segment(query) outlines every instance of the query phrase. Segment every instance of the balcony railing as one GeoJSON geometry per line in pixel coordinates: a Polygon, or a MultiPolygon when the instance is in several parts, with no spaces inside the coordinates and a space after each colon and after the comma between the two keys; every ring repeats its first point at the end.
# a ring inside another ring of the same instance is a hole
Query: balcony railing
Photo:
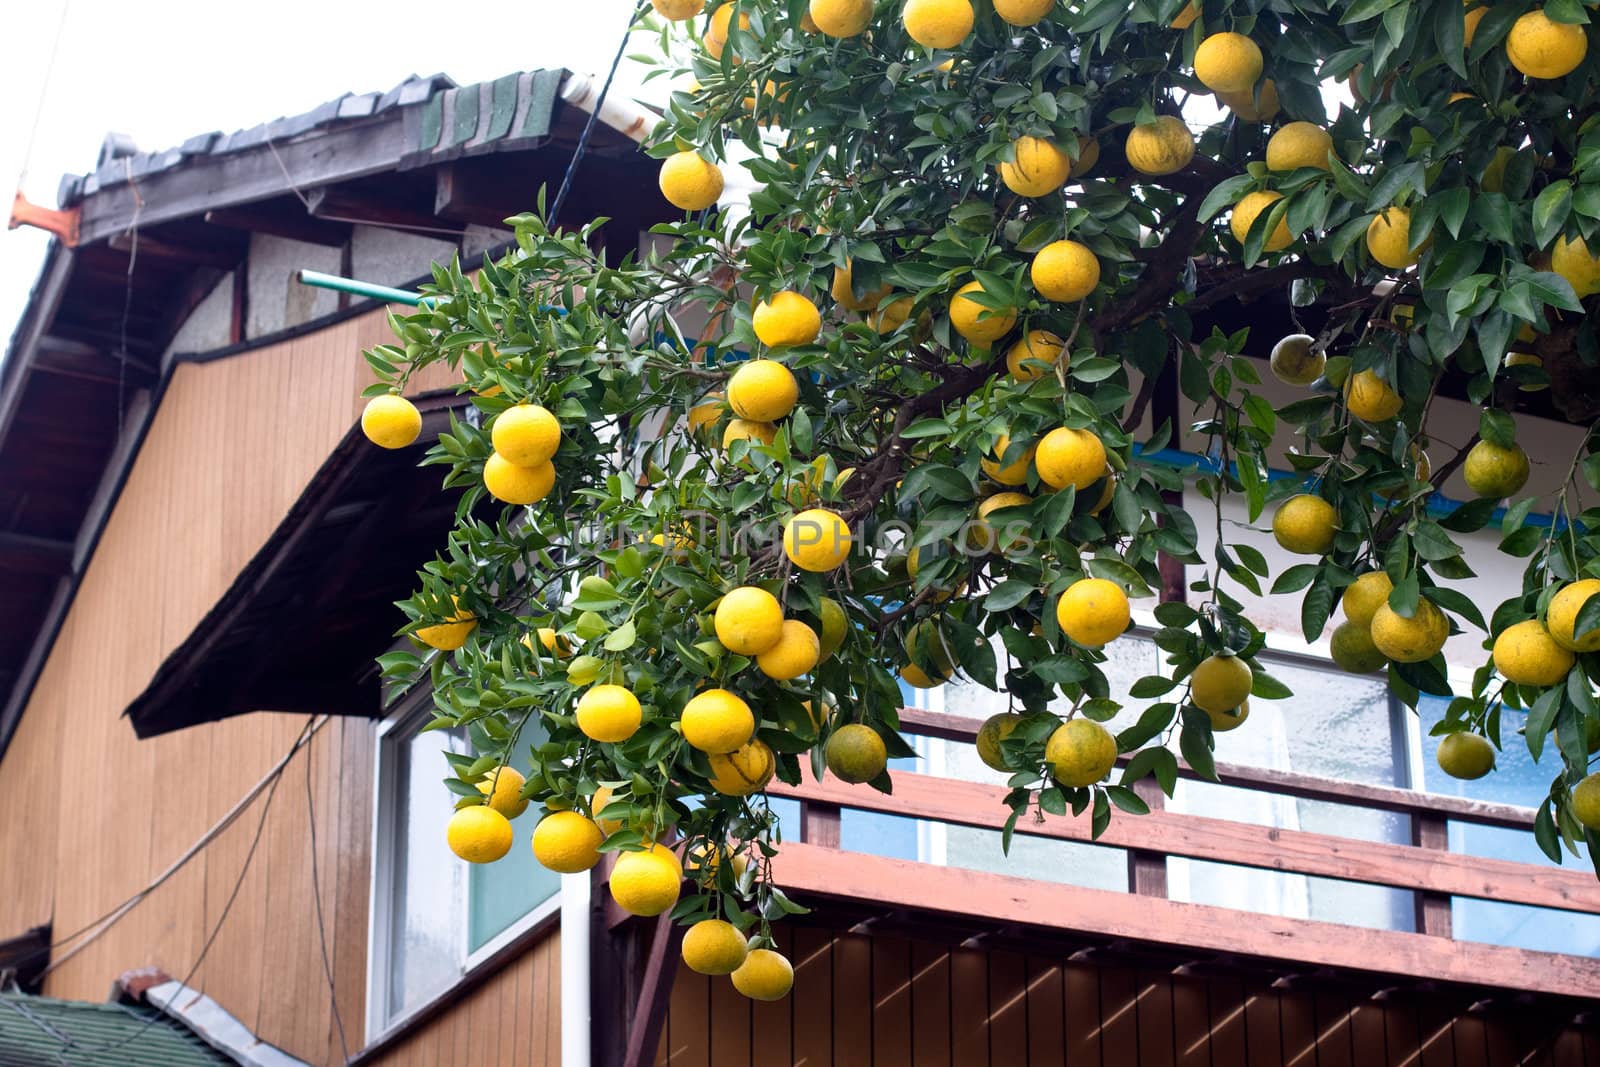
{"type": "MultiPolygon", "coordinates": [[[[1008,816],[1002,787],[895,770],[893,795],[808,775],[799,788],[775,782],[769,792],[800,803],[801,842],[785,844],[773,866],[778,883],[794,893],[880,902],[885,906],[1077,932],[1093,938],[1154,942],[1216,953],[1564,995],[1600,989],[1600,959],[1458,940],[1451,935],[1451,902],[1461,897],[1600,915],[1600,884],[1587,866],[1563,869],[1448,852],[1449,822],[1531,831],[1534,813],[1528,809],[1258,768],[1218,764],[1221,782],[1281,797],[1328,802],[1406,815],[1411,823],[1411,844],[1365,840],[1161,810],[1142,816],[1116,816],[1097,844],[1128,850],[1129,892],[1087,888],[840,850],[841,814],[848,809],[998,832],[1008,816]],[[1375,929],[1169,900],[1165,873],[1168,856],[1378,886],[1414,894],[1417,932],[1375,929]]],[[[973,719],[908,708],[901,711],[903,733],[971,743],[980,724],[973,719]]],[[[1075,842],[1091,841],[1088,818],[1019,819],[1016,834],[1075,842]]],[[[1180,765],[1181,777],[1199,779],[1190,768],[1180,765]]]]}

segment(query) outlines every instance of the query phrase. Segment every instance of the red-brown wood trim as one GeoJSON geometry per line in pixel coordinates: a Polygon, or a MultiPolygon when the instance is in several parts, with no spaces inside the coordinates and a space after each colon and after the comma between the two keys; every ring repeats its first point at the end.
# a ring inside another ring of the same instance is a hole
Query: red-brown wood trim
{"type": "Polygon", "coordinates": [[[670,1002],[670,996],[685,928],[671,919],[669,914],[663,914],[656,921],[638,999],[631,1018],[624,1067],[649,1067],[653,1063],[660,1044],[670,1002]]]}
{"type": "MultiPolygon", "coordinates": [[[[1218,762],[1216,769],[1221,782],[1228,785],[1255,788],[1286,796],[1354,805],[1408,814],[1431,813],[1473,824],[1531,830],[1535,812],[1531,809],[1401,789],[1218,762]]],[[[982,720],[913,708],[901,708],[898,713],[905,733],[972,743],[982,720]]],[[[1208,780],[1203,778],[1180,760],[1179,777],[1192,780],[1208,780]]]]}
{"type": "Polygon", "coordinates": [[[772,861],[775,881],[804,904],[818,896],[875,901],[885,905],[955,915],[983,915],[999,925],[1011,923],[1069,931],[1103,939],[1125,939],[1215,952],[1480,986],[1485,985],[1568,997],[1600,987],[1600,960],[1466,942],[1447,941],[1421,934],[1378,930],[1260,914],[1093,889],[790,843],[772,861]]]}
{"type": "MultiPolygon", "coordinates": [[[[1136,848],[1190,858],[1402,888],[1600,914],[1600,888],[1591,875],[1384,842],[1375,842],[1154,810],[1145,816],[1114,818],[1097,843],[1120,848],[1136,848]]],[[[978,828],[1001,829],[1008,813],[1002,787],[901,772],[893,774],[894,794],[847,785],[832,776],[818,784],[804,766],[805,784],[799,788],[775,781],[768,788],[772,794],[978,828]]],[[[1088,819],[1056,818],[1042,821],[1020,820],[1015,831],[1028,835],[1091,842],[1088,819]]]]}
{"type": "Polygon", "coordinates": [[[801,807],[801,841],[825,847],[839,848],[840,840],[841,809],[839,805],[812,801],[803,801],[801,807]]]}
{"type": "MultiPolygon", "coordinates": [[[[1451,899],[1448,895],[1420,891],[1415,894],[1416,928],[1419,933],[1446,938],[1453,937],[1451,899]]],[[[1424,849],[1445,851],[1449,849],[1447,820],[1434,815],[1417,815],[1412,819],[1412,840],[1414,845],[1424,849]]]]}

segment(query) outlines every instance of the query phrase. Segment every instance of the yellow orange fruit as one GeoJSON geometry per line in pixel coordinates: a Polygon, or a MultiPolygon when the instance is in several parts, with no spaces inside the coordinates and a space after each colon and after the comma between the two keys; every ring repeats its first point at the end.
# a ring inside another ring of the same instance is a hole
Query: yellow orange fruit
{"type": "Polygon", "coordinates": [[[1100,283],[1101,269],[1098,259],[1085,245],[1073,240],[1058,240],[1045,246],[1037,252],[1030,266],[1030,278],[1036,291],[1048,300],[1065,303],[1077,302],[1089,296],[1100,283]]]}
{"type": "Polygon", "coordinates": [[[1213,92],[1243,92],[1253,87],[1262,74],[1264,61],[1260,48],[1247,36],[1233,32],[1221,32],[1206,37],[1197,47],[1194,58],[1194,69],[1197,79],[1213,92]]]}
{"type": "Polygon", "coordinates": [[[1600,292],[1600,256],[1591,255],[1582,237],[1570,240],[1563,236],[1557,238],[1550,255],[1550,269],[1567,280],[1578,297],[1582,298],[1600,292]]]}
{"type": "Polygon", "coordinates": [[[1227,712],[1238,708],[1250,694],[1254,675],[1248,663],[1234,655],[1211,655],[1197,665],[1191,677],[1191,701],[1197,707],[1209,713],[1227,712]]]}
{"type": "Polygon", "coordinates": [[[719,687],[700,691],[686,703],[680,715],[680,725],[684,739],[693,747],[709,754],[727,754],[745,745],[754,735],[756,727],[755,717],[747,702],[731,691],[719,687]]]}
{"type": "Polygon", "coordinates": [[[1122,588],[1109,580],[1098,578],[1083,578],[1074,582],[1063,591],[1056,605],[1057,622],[1064,633],[1080,645],[1093,648],[1102,647],[1126,631],[1131,621],[1131,609],[1127,595],[1122,588]]]}
{"type": "Polygon", "coordinates": [[[771,446],[776,441],[777,427],[771,423],[733,418],[723,432],[722,443],[724,450],[730,448],[735,441],[743,440],[751,442],[752,447],[758,444],[771,446]]]}
{"type": "Polygon", "coordinates": [[[593,740],[601,742],[618,743],[625,741],[637,731],[642,722],[642,708],[636,696],[625,687],[613,684],[594,685],[583,693],[576,707],[576,721],[580,731],[593,740]]]}
{"type": "Polygon", "coordinates": [[[1378,213],[1369,224],[1366,236],[1367,247],[1374,260],[1380,264],[1394,270],[1402,270],[1416,264],[1420,259],[1422,250],[1413,248],[1410,241],[1410,211],[1404,208],[1390,207],[1378,213]]]}
{"type": "Polygon", "coordinates": [[[483,479],[485,487],[492,496],[506,504],[524,506],[535,504],[544,499],[554,487],[556,473],[553,463],[546,461],[531,467],[523,467],[511,462],[497,452],[490,455],[484,464],[483,479]]]}
{"type": "Polygon", "coordinates": [[[1089,430],[1061,427],[1051,431],[1039,442],[1034,457],[1034,465],[1041,481],[1058,490],[1071,486],[1081,491],[1104,477],[1106,468],[1106,453],[1103,442],[1089,430]]]}
{"type": "Polygon", "coordinates": [[[397,394],[390,393],[372,397],[364,407],[361,419],[361,427],[368,440],[382,448],[393,450],[406,447],[415,442],[420,434],[422,421],[420,413],[411,401],[397,394]]]}
{"type": "Polygon", "coordinates": [[[932,49],[948,49],[958,47],[972,30],[975,20],[975,13],[969,0],[907,0],[902,11],[902,21],[908,35],[919,44],[932,49]]]}
{"type": "Polygon", "coordinates": [[[775,645],[756,657],[758,669],[769,677],[778,680],[790,680],[810,672],[818,663],[821,653],[820,639],[816,632],[799,620],[784,620],[780,638],[775,645]]]}
{"type": "Polygon", "coordinates": [[[701,211],[715,205],[724,188],[724,179],[719,167],[692,151],[680,151],[664,160],[658,176],[659,187],[665,199],[676,207],[688,211],[701,211]]]}
{"type": "MultiPolygon", "coordinates": [[[[752,326],[759,340],[768,347],[810,345],[820,335],[821,319],[817,306],[799,292],[781,291],[758,304],[752,314],[752,326]]],[[[730,384],[730,404],[732,401],[732,388],[730,384]]]]}
{"type": "Polygon", "coordinates": [[[513,831],[510,823],[504,815],[485,804],[474,804],[456,811],[448,822],[446,830],[447,843],[452,852],[465,861],[478,864],[494,862],[506,855],[513,842],[513,831]]]}
{"type": "Polygon", "coordinates": [[[1359,575],[1353,583],[1345,589],[1341,599],[1341,605],[1348,620],[1360,627],[1369,627],[1379,607],[1386,603],[1393,588],[1392,580],[1385,571],[1371,571],[1359,575]]]}
{"type": "Polygon", "coordinates": [[[1445,773],[1457,779],[1472,780],[1482,778],[1495,768],[1496,756],[1494,748],[1486,738],[1476,734],[1464,732],[1456,732],[1447,735],[1440,741],[1436,755],[1437,763],[1445,773]]]}
{"type": "Polygon", "coordinates": [[[1530,78],[1547,80],[1565,77],[1581,64],[1587,53],[1588,41],[1584,26],[1553,21],[1542,8],[1530,11],[1519,17],[1507,35],[1505,43],[1507,56],[1513,67],[1530,78]]]}
{"type": "Polygon", "coordinates": [[[1195,148],[1194,138],[1182,120],[1172,115],[1161,115],[1148,124],[1136,126],[1128,133],[1124,147],[1126,159],[1134,169],[1147,175],[1160,176],[1176,173],[1184,169],[1193,159],[1195,148]]]}
{"type": "Polygon", "coordinates": [[[494,450],[512,464],[523,467],[535,467],[552,459],[559,447],[561,436],[560,424],[551,412],[538,404],[518,404],[502,412],[495,418],[491,432],[491,440],[494,450]]]}
{"type": "Polygon", "coordinates": [[[604,834],[595,822],[577,811],[556,811],[545,816],[536,827],[532,839],[532,847],[536,860],[547,869],[560,873],[577,873],[591,869],[598,863],[600,856],[598,849],[604,839],[604,834]]]}
{"type": "Polygon", "coordinates": [[[959,334],[975,345],[986,347],[1010,331],[1017,321],[1017,308],[993,309],[980,303],[968,294],[976,292],[986,292],[978,281],[971,281],[962,286],[950,302],[949,313],[952,326],[959,334]]]}
{"type": "Polygon", "coordinates": [[[994,0],[994,9],[1002,20],[1013,26],[1026,27],[1036,25],[1055,7],[1056,0],[994,0]]]}
{"type": "MultiPolygon", "coordinates": [[[[1236,240],[1243,245],[1257,217],[1270,210],[1275,202],[1282,199],[1282,195],[1272,190],[1257,190],[1247,194],[1236,203],[1230,216],[1230,230],[1236,240]]],[[[1262,251],[1269,253],[1280,251],[1288,247],[1294,241],[1294,235],[1289,229],[1285,218],[1280,218],[1277,224],[1265,238],[1262,245],[1262,251]]]]}
{"type": "Polygon", "coordinates": [[[748,953],[747,939],[730,922],[718,919],[704,919],[694,924],[685,932],[681,947],[681,957],[685,965],[694,972],[706,975],[721,975],[733,973],[744,963],[748,953]]]}
{"type": "Polygon", "coordinates": [[[1072,169],[1072,161],[1063,150],[1049,140],[1023,135],[1012,142],[1013,160],[999,164],[1000,177],[1008,189],[1021,196],[1032,198],[1042,197],[1059,190],[1065,183],[1072,169]]]}
{"type": "Polygon", "coordinates": [[[1574,630],[1580,610],[1590,597],[1600,593],[1600,579],[1582,579],[1565,585],[1551,600],[1547,610],[1547,627],[1552,637],[1563,647],[1574,652],[1591,652],[1600,650],[1600,628],[1591,629],[1575,636],[1574,630]]]}
{"type": "Polygon", "coordinates": [[[772,360],[759,359],[747,362],[740,366],[728,383],[727,398],[729,406],[738,418],[749,421],[771,423],[788,416],[792,411],[798,398],[798,385],[793,374],[782,364],[772,360]]]}
{"type": "Polygon", "coordinates": [[[1084,718],[1073,718],[1056,729],[1047,740],[1045,756],[1055,778],[1063,785],[1074,788],[1081,788],[1100,782],[1115,764],[1117,749],[1115,738],[1100,724],[1084,718]]]}
{"type": "Polygon", "coordinates": [[[1514,684],[1547,688],[1564,680],[1575,662],[1574,653],[1557,642],[1542,623],[1536,620],[1527,620],[1510,625],[1495,638],[1492,650],[1493,663],[1500,674],[1514,684]]]}
{"type": "Polygon", "coordinates": [[[1047,369],[1039,364],[1056,365],[1063,358],[1063,340],[1058,336],[1046,330],[1030,330],[1007,350],[1006,359],[1008,371],[1015,380],[1023,382],[1033,381],[1048,373],[1047,369]]]}
{"type": "Polygon", "coordinates": [[[847,38],[857,36],[865,30],[871,19],[873,11],[873,0],[811,0],[808,13],[812,22],[819,31],[826,35],[837,38],[847,38]]]}
{"type": "Polygon", "coordinates": [[[1329,502],[1312,494],[1300,494],[1287,499],[1275,512],[1272,526],[1274,538],[1283,549],[1296,554],[1325,555],[1332,549],[1337,531],[1338,514],[1329,502]]]}
{"type": "Polygon", "coordinates": [[[610,875],[609,885],[612,898],[624,911],[637,916],[655,916],[667,911],[677,902],[683,878],[682,867],[677,857],[663,845],[656,843],[641,851],[620,852],[610,875]]]}
{"type": "Polygon", "coordinates": [[[1404,618],[1387,603],[1382,604],[1375,613],[1371,625],[1371,634],[1374,644],[1388,659],[1403,663],[1421,662],[1429,659],[1441,651],[1448,637],[1449,625],[1447,618],[1432,602],[1424,598],[1419,600],[1411,618],[1404,618]]]}
{"type": "Polygon", "coordinates": [[[1351,414],[1367,422],[1378,423],[1394,418],[1402,409],[1403,401],[1396,391],[1373,370],[1364,370],[1351,375],[1347,381],[1344,390],[1346,404],[1351,414]]]}
{"type": "Polygon", "coordinates": [[[755,739],[733,752],[709,757],[712,774],[710,784],[716,793],[731,796],[746,796],[764,789],[775,773],[775,756],[770,747],[759,739],[755,739]]]}
{"type": "Polygon", "coordinates": [[[1502,446],[1486,440],[1479,440],[1468,452],[1462,468],[1463,479],[1474,494],[1482,498],[1501,499],[1515,494],[1526,485],[1530,472],[1529,458],[1520,445],[1502,446]]]}
{"type": "Polygon", "coordinates": [[[1030,445],[1019,458],[1006,464],[1005,457],[1010,448],[1011,442],[1008,434],[1002,434],[997,440],[991,453],[991,458],[980,459],[980,467],[991,480],[1006,486],[1019,486],[1025,483],[1036,453],[1037,445],[1030,445]]]}
{"type": "Polygon", "coordinates": [[[725,594],[715,610],[714,627],[717,638],[728,650],[740,655],[755,656],[773,647],[781,638],[783,618],[781,605],[772,594],[757,586],[741,586],[725,594]]]}
{"type": "Polygon", "coordinates": [[[749,999],[763,1001],[777,1001],[788,995],[793,985],[794,978],[793,967],[789,960],[776,951],[763,948],[749,951],[745,960],[731,975],[731,981],[737,991],[749,999]]]}
{"type": "Polygon", "coordinates": [[[1328,159],[1334,148],[1330,134],[1323,128],[1307,121],[1297,121],[1288,123],[1276,131],[1268,141],[1264,158],[1270,171],[1285,172],[1307,167],[1329,170],[1331,165],[1328,159]]]}
{"type": "Polygon", "coordinates": [[[824,752],[828,770],[843,781],[852,784],[869,782],[884,772],[887,766],[887,751],[882,737],[870,727],[862,724],[847,724],[834,731],[825,746],[824,752]]]}
{"type": "Polygon", "coordinates": [[[851,531],[839,514],[828,509],[814,508],[797,513],[786,522],[783,535],[783,550],[790,561],[803,570],[814,572],[831,571],[842,565],[848,557],[852,546],[851,531]]]}
{"type": "Polygon", "coordinates": [[[530,802],[521,795],[526,778],[514,768],[503,765],[490,770],[477,783],[478,790],[487,797],[487,804],[510,820],[522,815],[530,802]]]}
{"type": "Polygon", "coordinates": [[[470,611],[460,608],[458,597],[452,596],[452,604],[455,610],[449,621],[419,628],[414,634],[417,639],[429,646],[442,651],[452,651],[461,647],[476,628],[477,624],[476,618],[470,611]]]}

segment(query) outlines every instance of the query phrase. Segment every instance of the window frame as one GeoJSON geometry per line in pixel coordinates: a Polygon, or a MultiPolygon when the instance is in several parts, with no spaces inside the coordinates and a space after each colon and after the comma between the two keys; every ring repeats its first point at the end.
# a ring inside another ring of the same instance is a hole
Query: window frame
{"type": "Polygon", "coordinates": [[[426,686],[419,686],[399,701],[392,712],[378,723],[373,756],[373,811],[368,915],[365,1020],[366,1045],[370,1047],[398,1033],[431,1010],[473,972],[499,958],[507,948],[539,926],[559,921],[563,900],[569,893],[569,879],[563,877],[558,890],[475,950],[470,950],[470,923],[461,921],[457,973],[439,991],[396,1013],[388,1012],[388,994],[394,961],[393,930],[397,850],[395,846],[402,789],[397,748],[415,738],[431,716],[431,696],[426,686]]]}

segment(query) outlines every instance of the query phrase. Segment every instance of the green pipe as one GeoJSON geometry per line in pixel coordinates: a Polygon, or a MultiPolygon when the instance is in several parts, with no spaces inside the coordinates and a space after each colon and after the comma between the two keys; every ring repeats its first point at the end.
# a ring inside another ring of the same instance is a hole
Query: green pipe
{"type": "Polygon", "coordinates": [[[296,271],[296,280],[302,284],[377,300],[414,306],[424,305],[428,302],[414,292],[305,269],[296,271]]]}

